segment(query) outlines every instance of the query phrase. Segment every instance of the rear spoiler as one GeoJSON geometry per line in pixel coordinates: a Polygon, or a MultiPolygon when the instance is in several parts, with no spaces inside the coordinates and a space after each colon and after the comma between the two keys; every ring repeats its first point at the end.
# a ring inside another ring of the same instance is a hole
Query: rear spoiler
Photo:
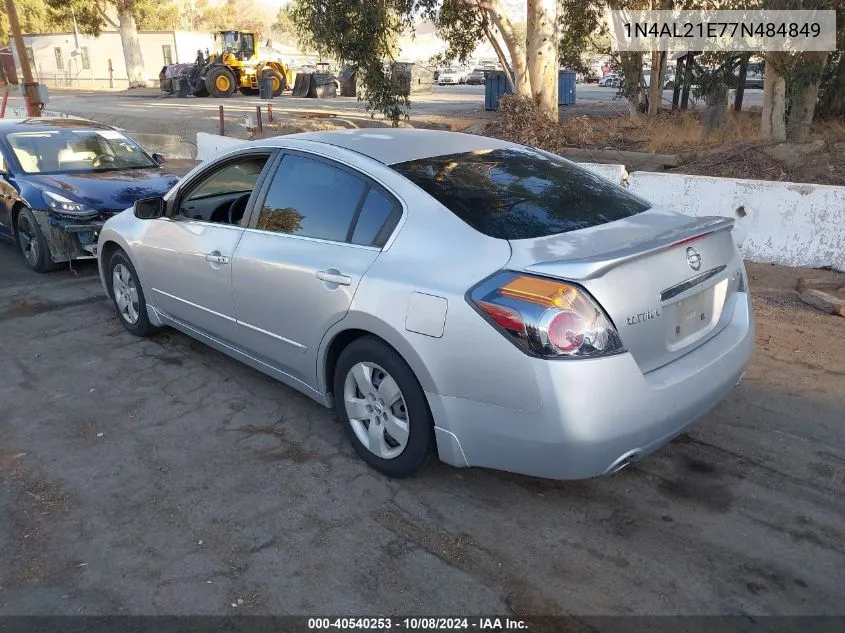
{"type": "Polygon", "coordinates": [[[713,233],[733,229],[734,219],[712,216],[696,219],[690,223],[645,239],[630,243],[623,248],[586,258],[540,262],[527,267],[527,270],[543,269],[547,272],[550,265],[554,266],[555,274],[563,278],[575,280],[588,280],[601,276],[619,265],[702,238],[713,233]]]}

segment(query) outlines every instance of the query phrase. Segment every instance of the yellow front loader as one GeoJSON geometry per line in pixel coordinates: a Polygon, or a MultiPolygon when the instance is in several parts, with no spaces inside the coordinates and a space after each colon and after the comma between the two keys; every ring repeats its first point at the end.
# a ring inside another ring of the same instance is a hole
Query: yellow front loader
{"type": "Polygon", "coordinates": [[[246,95],[259,94],[259,79],[264,78],[271,78],[274,97],[280,95],[290,83],[292,71],[279,60],[262,59],[257,51],[255,34],[250,32],[232,31],[221,31],[215,35],[215,39],[223,43],[220,52],[209,55],[207,59],[198,60],[195,70],[190,76],[192,92],[198,96],[229,97],[237,90],[246,95]]]}

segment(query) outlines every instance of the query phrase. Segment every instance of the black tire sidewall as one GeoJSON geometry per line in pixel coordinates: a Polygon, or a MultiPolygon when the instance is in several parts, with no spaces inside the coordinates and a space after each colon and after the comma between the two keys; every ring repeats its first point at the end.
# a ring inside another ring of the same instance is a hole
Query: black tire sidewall
{"type": "Polygon", "coordinates": [[[123,250],[117,250],[109,259],[106,277],[110,298],[116,313],[122,325],[131,333],[137,336],[147,336],[155,330],[149,320],[144,293],[137,273],[129,258],[123,250]],[[118,264],[122,264],[128,269],[133,278],[138,295],[138,307],[139,317],[135,324],[128,323],[123,317],[115,301],[113,282],[114,267],[118,264]]]}
{"type": "Polygon", "coordinates": [[[53,261],[51,252],[46,237],[45,237],[37,220],[31,210],[27,208],[22,208],[18,216],[15,234],[16,242],[19,250],[24,258],[25,263],[33,270],[40,273],[52,271],[56,269],[58,265],[53,261]],[[20,240],[20,232],[19,230],[21,218],[26,218],[27,223],[31,226],[35,234],[35,238],[38,244],[39,254],[39,258],[35,265],[30,264],[24,255],[22,246],[20,240]]]}
{"type": "Polygon", "coordinates": [[[225,98],[231,96],[237,88],[237,81],[233,73],[227,67],[220,67],[212,70],[207,74],[205,82],[208,93],[213,96],[219,98],[225,98]],[[227,93],[224,93],[218,90],[216,86],[216,79],[218,76],[226,74],[229,77],[231,90],[227,93]]]}
{"type": "Polygon", "coordinates": [[[274,76],[278,78],[280,87],[278,91],[273,91],[273,96],[280,96],[284,91],[286,87],[286,79],[284,75],[280,72],[274,69],[265,69],[262,73],[262,79],[269,76],[270,77],[274,76]]]}
{"type": "Polygon", "coordinates": [[[341,353],[336,366],[333,386],[336,412],[344,427],[346,434],[359,456],[372,467],[390,477],[401,478],[412,476],[423,468],[431,453],[434,446],[433,419],[423,390],[410,367],[393,349],[378,339],[367,336],[354,341],[341,353]],[[383,459],[370,452],[359,440],[350,422],[345,408],[343,394],[346,377],[351,368],[359,362],[370,362],[378,365],[395,379],[404,397],[409,419],[409,437],[405,448],[400,455],[392,459],[383,459]]]}

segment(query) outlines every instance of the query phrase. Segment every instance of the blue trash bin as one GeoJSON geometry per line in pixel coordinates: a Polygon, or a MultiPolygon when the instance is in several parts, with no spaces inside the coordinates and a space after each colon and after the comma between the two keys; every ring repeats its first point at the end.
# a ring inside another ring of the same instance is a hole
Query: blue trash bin
{"type": "Polygon", "coordinates": [[[261,99],[273,99],[273,82],[272,77],[264,77],[259,80],[259,95],[261,99]]]}
{"type": "Polygon", "coordinates": [[[485,110],[497,110],[500,97],[506,94],[510,94],[512,90],[503,71],[485,71],[485,110]]]}
{"type": "Polygon", "coordinates": [[[575,71],[569,70],[559,70],[558,101],[558,105],[571,105],[576,103],[576,75],[575,71]]]}

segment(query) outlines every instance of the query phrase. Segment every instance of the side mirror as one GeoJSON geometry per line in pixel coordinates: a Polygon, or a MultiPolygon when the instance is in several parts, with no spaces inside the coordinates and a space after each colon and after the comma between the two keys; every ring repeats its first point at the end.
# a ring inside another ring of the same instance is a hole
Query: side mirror
{"type": "Polygon", "coordinates": [[[159,165],[160,165],[166,162],[165,159],[164,155],[160,153],[153,153],[152,156],[153,160],[159,165]]]}
{"type": "Polygon", "coordinates": [[[165,202],[163,198],[159,197],[140,199],[134,203],[134,216],[140,219],[147,220],[159,218],[163,216],[165,211],[165,202]]]}

